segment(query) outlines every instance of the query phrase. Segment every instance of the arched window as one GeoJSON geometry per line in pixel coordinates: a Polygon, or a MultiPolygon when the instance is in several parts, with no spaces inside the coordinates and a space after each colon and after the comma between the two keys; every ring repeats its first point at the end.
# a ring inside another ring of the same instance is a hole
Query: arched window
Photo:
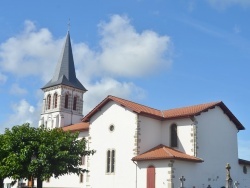
{"type": "Polygon", "coordinates": [[[73,106],[73,110],[76,110],[77,102],[77,96],[74,96],[73,106]]]}
{"type": "Polygon", "coordinates": [[[67,108],[68,108],[68,104],[69,100],[68,102],[69,98],[68,94],[65,94],[65,102],[64,107],[67,108]]]}
{"type": "Polygon", "coordinates": [[[53,97],[53,107],[56,108],[57,108],[57,100],[58,96],[56,92],[53,97]]]}
{"type": "Polygon", "coordinates": [[[51,97],[50,93],[47,97],[47,109],[50,109],[51,103],[51,97]]]}
{"type": "Polygon", "coordinates": [[[177,129],[177,125],[176,124],[172,124],[170,128],[170,138],[171,136],[170,145],[172,147],[177,147],[178,145],[178,140],[177,129]]]}

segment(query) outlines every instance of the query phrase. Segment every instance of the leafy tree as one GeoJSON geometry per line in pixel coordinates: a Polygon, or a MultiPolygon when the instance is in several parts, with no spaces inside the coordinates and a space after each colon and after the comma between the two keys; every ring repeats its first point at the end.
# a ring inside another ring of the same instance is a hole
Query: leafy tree
{"type": "Polygon", "coordinates": [[[6,176],[1,169],[1,167],[3,164],[3,160],[7,155],[7,154],[3,147],[4,143],[4,135],[0,134],[0,188],[3,188],[4,187],[3,182],[6,177],[6,176]]]}
{"type": "Polygon", "coordinates": [[[20,126],[15,126],[10,130],[6,129],[4,136],[6,141],[3,147],[8,151],[8,156],[4,158],[2,167],[0,167],[0,170],[9,177],[11,177],[15,180],[20,179],[26,179],[37,178],[37,188],[42,188],[43,181],[51,177],[57,177],[65,174],[74,173],[79,174],[87,170],[79,167],[81,163],[81,156],[84,156],[94,154],[94,150],[86,150],[86,139],[78,139],[78,133],[65,132],[61,129],[53,129],[49,130],[42,127],[38,128],[30,127],[30,124],[24,124],[20,126]]]}

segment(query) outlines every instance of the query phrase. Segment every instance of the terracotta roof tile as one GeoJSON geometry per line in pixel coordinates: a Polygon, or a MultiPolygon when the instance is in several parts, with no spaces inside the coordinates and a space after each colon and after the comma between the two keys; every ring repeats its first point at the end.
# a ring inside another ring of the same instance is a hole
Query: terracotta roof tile
{"type": "Polygon", "coordinates": [[[87,131],[89,128],[89,123],[87,122],[82,122],[80,123],[79,123],[63,127],[62,129],[65,131],[69,131],[74,132],[78,131],[80,132],[87,131]]]}
{"type": "Polygon", "coordinates": [[[171,109],[162,111],[165,118],[175,118],[189,116],[197,115],[201,113],[202,112],[206,111],[211,108],[214,108],[215,106],[220,104],[222,102],[210,102],[212,103],[208,103],[196,105],[190,106],[179,108],[171,109]]]}
{"type": "Polygon", "coordinates": [[[162,111],[143,105],[130,101],[120,98],[112,96],[109,95],[81,120],[84,122],[88,122],[92,116],[110,101],[114,101],[122,106],[126,107],[139,114],[142,115],[161,120],[164,120],[178,118],[184,118],[189,117],[196,116],[213,108],[216,106],[219,106],[229,118],[233,121],[236,126],[238,130],[242,130],[246,129],[244,127],[239,121],[225,105],[222,101],[216,102],[207,103],[196,105],[179,108],[172,109],[168,110],[164,110],[162,111]]]}
{"type": "Polygon", "coordinates": [[[250,161],[241,159],[238,159],[239,164],[248,165],[250,165],[250,161]]]}
{"type": "Polygon", "coordinates": [[[159,145],[155,147],[148,151],[133,158],[131,159],[134,161],[154,160],[159,160],[170,159],[181,160],[197,162],[203,162],[203,160],[199,158],[189,155],[175,149],[168,147],[164,145],[159,145]]]}

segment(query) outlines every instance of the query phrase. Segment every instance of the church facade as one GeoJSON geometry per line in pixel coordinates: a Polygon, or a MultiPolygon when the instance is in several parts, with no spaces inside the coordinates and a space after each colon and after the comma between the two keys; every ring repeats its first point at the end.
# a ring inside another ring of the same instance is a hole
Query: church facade
{"type": "Polygon", "coordinates": [[[93,156],[84,156],[82,166],[90,172],[79,175],[68,175],[62,176],[57,179],[51,178],[43,183],[44,187],[93,188],[133,188],[175,188],[179,187],[192,188],[220,188],[226,185],[226,179],[230,177],[233,185],[239,183],[239,187],[250,187],[250,161],[239,159],[238,154],[237,133],[245,128],[222,101],[208,103],[167,110],[159,110],[121,98],[109,95],[84,117],[82,116],[83,102],[83,94],[87,91],[76,77],[69,33],[68,32],[62,54],[52,79],[42,88],[44,92],[43,108],[39,124],[51,128],[59,127],[67,131],[80,131],[79,137],[88,139],[88,148],[97,151],[93,156]]]}

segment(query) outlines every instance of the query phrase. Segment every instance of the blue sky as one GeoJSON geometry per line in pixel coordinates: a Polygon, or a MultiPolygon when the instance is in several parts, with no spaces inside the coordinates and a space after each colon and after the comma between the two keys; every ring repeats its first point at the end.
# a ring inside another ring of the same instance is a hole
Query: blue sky
{"type": "Polygon", "coordinates": [[[36,127],[41,109],[43,93],[40,88],[51,78],[62,49],[62,45],[68,28],[67,24],[70,17],[70,31],[74,53],[77,76],[88,90],[84,97],[84,115],[108,95],[114,95],[124,98],[162,110],[166,109],[222,100],[247,129],[238,133],[239,149],[239,156],[250,161],[250,121],[249,110],[250,98],[249,75],[250,45],[250,27],[249,23],[250,11],[250,0],[244,0],[157,0],[153,1],[145,0],[130,0],[82,1],[78,0],[72,1],[61,0],[45,1],[38,0],[14,1],[1,1],[0,12],[0,100],[1,107],[0,120],[0,133],[6,128],[29,121],[36,127]]]}

